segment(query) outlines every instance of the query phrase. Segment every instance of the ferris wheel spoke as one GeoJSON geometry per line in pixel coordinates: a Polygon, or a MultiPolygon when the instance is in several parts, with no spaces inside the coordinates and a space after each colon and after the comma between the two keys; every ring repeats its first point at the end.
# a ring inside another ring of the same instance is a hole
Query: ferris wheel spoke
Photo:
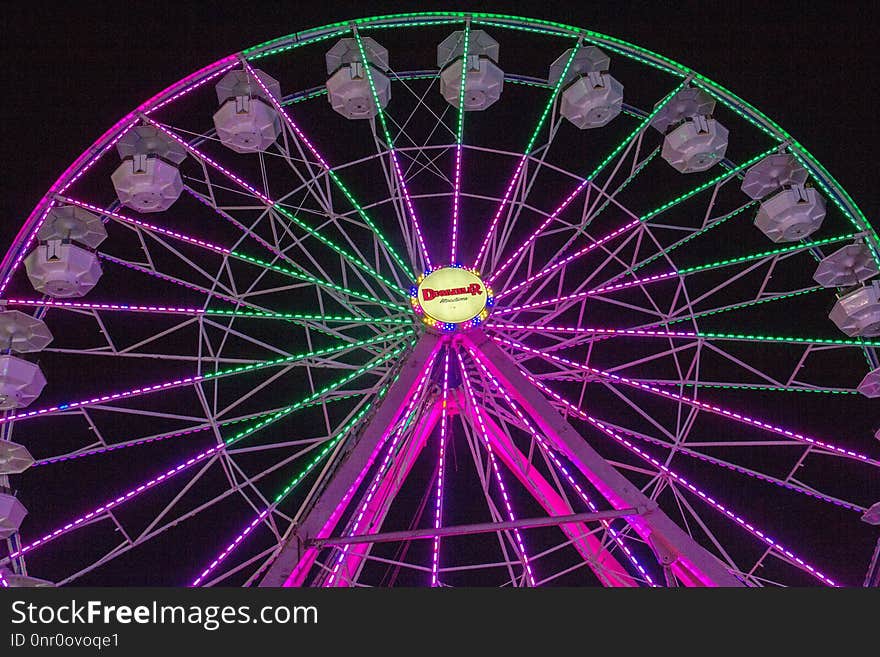
{"type": "MultiPolygon", "coordinates": [[[[260,201],[267,209],[275,211],[302,228],[305,224],[279,202],[272,199],[267,195],[259,191],[240,177],[205,154],[181,137],[173,130],[151,119],[144,117],[151,125],[186,149],[188,153],[202,163],[217,171],[236,184],[246,193],[260,201]]],[[[353,256],[339,247],[335,247],[336,251],[353,265],[361,269],[382,284],[389,288],[389,293],[394,292],[402,296],[404,290],[382,275],[374,268],[364,261],[353,256]]],[[[373,228],[377,235],[383,239],[380,233],[376,231],[372,222],[361,209],[360,213],[362,218],[366,217],[365,222],[373,228]]],[[[329,240],[320,240],[328,245],[334,244],[329,240]]]]}
{"type": "MultiPolygon", "coordinates": [[[[454,168],[453,181],[453,204],[451,216],[450,256],[449,263],[457,263],[457,253],[462,175],[462,152],[464,128],[465,99],[467,72],[470,65],[470,35],[471,23],[469,19],[465,21],[463,33],[463,47],[461,59],[461,73],[459,83],[458,111],[456,124],[454,168]]],[[[437,586],[437,568],[435,564],[432,568],[432,586],[437,586]]],[[[439,549],[439,538],[435,538],[435,562],[436,554],[439,549]]],[[[442,465],[438,477],[442,483],[442,465]]],[[[454,48],[451,54],[455,52],[454,48]]]]}
{"type": "Polygon", "coordinates": [[[36,410],[10,414],[0,418],[0,423],[6,423],[15,420],[20,421],[31,418],[40,417],[74,409],[84,408],[95,404],[126,399],[150,394],[175,388],[194,385],[199,382],[211,380],[253,372],[264,368],[282,366],[305,361],[322,356],[343,352],[348,350],[382,342],[392,342],[412,334],[412,329],[383,335],[379,337],[306,352],[269,361],[263,361],[250,365],[245,365],[225,370],[213,371],[173,380],[118,392],[105,394],[88,399],[78,400],[36,410]]]}
{"type": "MultiPolygon", "coordinates": [[[[465,347],[473,360],[484,375],[501,394],[504,398],[509,408],[513,411],[537,444],[554,464],[559,472],[563,474],[583,502],[591,511],[596,512],[598,509],[580,485],[572,478],[559,459],[546,443],[539,433],[537,433],[523,413],[510,397],[502,385],[489,370],[471,346],[466,344],[465,347]]],[[[601,522],[633,566],[653,586],[653,582],[650,576],[635,556],[623,542],[622,538],[611,526],[610,522],[602,520],[601,522]]]]}
{"type": "Polygon", "coordinates": [[[406,275],[412,278],[412,271],[390,244],[388,240],[344,184],[339,176],[318,151],[302,130],[293,120],[290,115],[255,72],[247,60],[243,56],[241,61],[250,78],[260,87],[275,110],[280,115],[290,131],[294,133],[299,141],[303,143],[321,165],[335,185],[344,195],[361,218],[377,236],[388,253],[406,275]]]}
{"type": "MultiPolygon", "coordinates": [[[[268,516],[280,505],[315,468],[323,459],[332,453],[341,442],[361,420],[369,410],[369,404],[361,404],[353,413],[353,417],[345,423],[339,431],[323,440],[312,445],[312,449],[320,448],[318,452],[305,467],[295,476],[286,485],[272,500],[271,504],[255,515],[230,543],[209,563],[191,583],[190,586],[211,585],[205,580],[217,567],[221,565],[255,528],[265,521],[268,516]]],[[[387,385],[376,397],[380,399],[387,389],[387,385]]]]}
{"type": "Polygon", "coordinates": [[[843,457],[859,461],[876,468],[880,468],[880,461],[863,454],[838,446],[824,440],[819,440],[749,416],[709,403],[690,398],[649,384],[637,382],[631,379],[583,364],[577,363],[565,358],[538,350],[502,337],[494,336],[492,340],[535,355],[545,361],[558,363],[604,379],[610,383],[621,384],[647,392],[651,394],[686,404],[739,423],[754,427],[767,432],[787,437],[793,440],[832,452],[837,456],[843,457]]]}
{"type": "MultiPolygon", "coordinates": [[[[509,181],[504,194],[492,219],[475,258],[473,262],[475,267],[479,268],[482,260],[487,255],[487,250],[497,228],[499,222],[524,169],[525,165],[540,134],[543,126],[555,103],[569,69],[582,42],[582,37],[579,37],[568,58],[559,79],[554,86],[529,140],[509,181]]],[[[489,283],[493,282],[491,277],[489,283]]]]}
{"type": "MultiPolygon", "coordinates": [[[[494,266],[492,276],[487,280],[490,284],[514,262],[545,230],[552,222],[588,185],[592,186],[597,175],[635,140],[639,138],[647,128],[654,117],[673,97],[679,90],[685,87],[689,80],[687,78],[662,99],[648,116],[642,120],[636,128],[624,138],[588,176],[582,180],[569,195],[549,217],[519,245],[512,255],[500,265],[494,266]]],[[[560,80],[564,80],[564,75],[560,80]]]]}
{"type": "Polygon", "coordinates": [[[667,466],[649,455],[612,428],[586,413],[580,407],[544,386],[539,386],[559,403],[563,404],[565,408],[620,444],[632,453],[653,466],[692,493],[696,495],[713,509],[736,523],[773,550],[788,558],[795,565],[827,585],[836,586],[835,582],[796,555],[787,548],[773,539],[759,528],[745,520],[741,516],[689,482],[667,466]]]}
{"type": "Polygon", "coordinates": [[[407,211],[418,241],[419,249],[426,266],[431,267],[431,261],[416,211],[413,205],[398,158],[394,140],[388,127],[388,122],[385,117],[385,113],[373,80],[373,75],[361,35],[356,26],[353,26],[352,31],[360,53],[373,101],[391,158],[391,162],[407,211]]]}

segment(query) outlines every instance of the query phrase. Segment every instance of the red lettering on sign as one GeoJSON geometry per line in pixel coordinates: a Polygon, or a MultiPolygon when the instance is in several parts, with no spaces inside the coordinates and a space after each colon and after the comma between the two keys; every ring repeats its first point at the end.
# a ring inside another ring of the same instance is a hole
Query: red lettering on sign
{"type": "Polygon", "coordinates": [[[422,288],[421,291],[423,301],[430,301],[438,297],[449,296],[453,296],[467,294],[474,296],[482,294],[482,286],[477,283],[471,283],[468,287],[452,288],[437,290],[429,288],[422,288]]]}

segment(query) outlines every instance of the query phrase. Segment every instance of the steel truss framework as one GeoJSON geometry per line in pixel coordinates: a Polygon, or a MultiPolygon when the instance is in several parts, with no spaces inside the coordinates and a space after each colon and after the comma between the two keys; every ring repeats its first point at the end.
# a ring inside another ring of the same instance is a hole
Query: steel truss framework
{"type": "Polygon", "coordinates": [[[2,262],[2,303],[47,321],[56,340],[39,355],[50,385],[33,405],[0,417],[0,438],[25,443],[37,460],[24,474],[0,482],[17,488],[31,513],[0,559],[0,585],[30,574],[61,584],[125,582],[196,585],[429,586],[594,584],[610,586],[856,585],[876,581],[877,536],[859,517],[877,500],[880,453],[864,428],[871,406],[855,389],[867,370],[878,367],[876,341],[841,338],[823,317],[836,292],[811,282],[816,260],[854,239],[880,249],[876,233],[847,194],[798,142],[744,101],[693,71],[619,40],[565,25],[489,14],[439,12],[363,19],[300,32],[224,58],[171,86],[119,121],[63,174],[28,218],[2,262]],[[568,48],[594,44],[612,55],[628,93],[623,115],[601,131],[578,132],[559,115],[561,87],[529,70],[505,71],[505,92],[521,100],[527,128],[499,136],[491,112],[462,112],[439,97],[439,71],[407,60],[406,44],[460,30],[465,47],[476,29],[542,46],[548,64],[568,48]],[[99,214],[111,235],[99,252],[104,278],[86,299],[55,299],[34,294],[21,265],[51,207],[71,205],[99,214]],[[757,204],[738,191],[744,170],[775,151],[792,153],[830,203],[822,232],[800,242],[771,246],[749,225],[757,204]],[[185,149],[183,196],[163,215],[141,215],[114,202],[109,182],[115,144],[137,124],[153,126],[185,149]],[[659,155],[662,137],[648,125],[673,94],[688,85],[710,93],[738,148],[707,173],[675,176],[659,155]],[[260,85],[257,67],[299,90],[270,100],[282,127],[276,143],[260,154],[239,155],[223,148],[207,120],[217,78],[239,68],[260,85]],[[363,57],[367,35],[390,47],[393,99],[383,110],[370,67],[366,73],[377,112],[373,120],[345,122],[327,109],[321,69],[291,70],[290,61],[315,62],[337,38],[353,38],[363,57]],[[457,261],[480,268],[498,303],[480,328],[456,334],[429,333],[408,308],[409,287],[425,267],[457,261]],[[640,96],[628,71],[657,77],[640,96]],[[801,336],[791,314],[815,315],[801,336]]]}

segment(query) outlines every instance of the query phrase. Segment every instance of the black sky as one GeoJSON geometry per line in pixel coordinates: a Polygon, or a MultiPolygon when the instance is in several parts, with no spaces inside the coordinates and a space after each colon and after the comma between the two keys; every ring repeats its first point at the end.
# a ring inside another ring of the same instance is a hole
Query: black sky
{"type": "Polygon", "coordinates": [[[143,100],[192,71],[234,51],[277,36],[332,21],[396,11],[463,7],[556,19],[619,37],[678,60],[731,89],[773,118],[807,147],[848,190],[874,224],[880,208],[872,159],[878,144],[876,71],[878,67],[875,27],[880,21],[880,5],[870,2],[803,3],[571,2],[556,1],[488,3],[334,2],[319,3],[289,2],[224,3],[16,2],[1,14],[6,81],[2,106],[2,176],[4,192],[0,209],[0,242],[4,249],[42,193],[69,164],[116,120],[143,100]]]}

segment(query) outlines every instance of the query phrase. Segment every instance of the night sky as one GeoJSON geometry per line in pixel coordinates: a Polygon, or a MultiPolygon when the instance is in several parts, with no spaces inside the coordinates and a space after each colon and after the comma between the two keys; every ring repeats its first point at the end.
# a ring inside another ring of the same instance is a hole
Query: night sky
{"type": "Polygon", "coordinates": [[[4,250],[39,198],[65,168],[103,132],[134,106],[196,69],[238,50],[297,30],[356,17],[422,9],[473,9],[552,19],[615,36],[667,56],[702,73],[757,107],[801,142],[848,191],[876,227],[880,204],[872,161],[879,139],[874,111],[878,98],[875,79],[878,62],[874,27],[880,20],[878,3],[828,3],[818,10],[806,3],[729,3],[729,7],[706,3],[641,3],[543,2],[473,3],[468,6],[402,2],[317,3],[312,8],[289,2],[183,4],[143,3],[18,3],[2,15],[7,81],[3,103],[3,193],[0,215],[0,243],[4,250]]]}

